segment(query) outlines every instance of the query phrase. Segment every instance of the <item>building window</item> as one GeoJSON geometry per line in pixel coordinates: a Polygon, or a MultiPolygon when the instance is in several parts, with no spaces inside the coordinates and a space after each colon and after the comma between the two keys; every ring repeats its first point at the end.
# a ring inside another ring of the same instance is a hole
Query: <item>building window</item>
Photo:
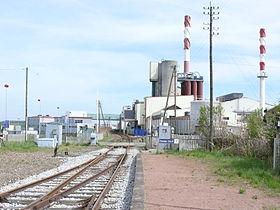
{"type": "Polygon", "coordinates": [[[75,120],[75,123],[83,123],[83,120],[75,120]]]}
{"type": "Polygon", "coordinates": [[[229,117],[223,117],[223,120],[229,120],[229,117]]]}

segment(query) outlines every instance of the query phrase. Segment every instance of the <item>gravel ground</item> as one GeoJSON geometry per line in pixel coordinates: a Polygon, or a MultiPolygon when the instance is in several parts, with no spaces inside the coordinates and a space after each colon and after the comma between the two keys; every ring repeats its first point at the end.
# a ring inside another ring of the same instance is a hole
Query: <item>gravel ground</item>
{"type": "Polygon", "coordinates": [[[154,210],[162,209],[166,210],[191,209],[276,209],[280,209],[280,197],[278,196],[270,197],[260,190],[246,186],[246,191],[242,194],[238,193],[242,184],[238,185],[238,184],[229,186],[225,183],[218,182],[218,177],[212,174],[208,166],[199,160],[189,159],[184,159],[177,157],[165,155],[155,155],[148,153],[142,154],[143,162],[145,189],[145,209],[154,210]]]}
{"type": "MultiPolygon", "coordinates": [[[[52,149],[48,150],[44,150],[37,152],[30,152],[24,153],[20,152],[0,151],[0,187],[14,182],[21,179],[31,176],[50,169],[55,168],[63,162],[67,160],[67,156],[63,155],[63,151],[58,150],[58,157],[53,158],[53,150],[52,149]]],[[[91,151],[96,150],[96,147],[81,147],[77,149],[69,149],[69,156],[77,156],[83,153],[91,151]]]]}
{"type": "MultiPolygon", "coordinates": [[[[0,192],[6,191],[10,189],[12,189],[31,182],[32,181],[38,180],[43,178],[68,169],[76,166],[93,158],[101,153],[102,153],[108,150],[109,149],[104,148],[99,150],[94,151],[85,153],[79,156],[63,158],[59,157],[53,158],[58,160],[59,161],[64,162],[61,164],[57,164],[60,166],[56,167],[49,167],[53,169],[47,170],[41,170],[41,173],[31,173],[34,175],[30,176],[27,176],[27,178],[19,180],[3,187],[1,185],[0,190],[0,192]]],[[[33,161],[29,162],[29,163],[34,165],[33,161]]],[[[34,169],[30,169],[34,172],[34,169]]]]}
{"type": "Polygon", "coordinates": [[[0,168],[0,186],[6,185],[15,181],[41,172],[58,166],[62,160],[61,158],[52,158],[53,151],[45,151],[41,152],[27,153],[5,152],[0,152],[0,161],[1,159],[0,168]]]}

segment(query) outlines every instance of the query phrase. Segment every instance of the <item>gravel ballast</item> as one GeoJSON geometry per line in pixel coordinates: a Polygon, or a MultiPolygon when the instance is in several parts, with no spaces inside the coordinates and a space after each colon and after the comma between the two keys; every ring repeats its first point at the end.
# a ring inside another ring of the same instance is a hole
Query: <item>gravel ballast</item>
{"type": "Polygon", "coordinates": [[[0,152],[0,161],[1,159],[0,168],[0,186],[3,186],[12,183],[16,181],[27,177],[41,172],[47,170],[54,168],[58,166],[62,163],[63,159],[61,158],[52,158],[53,151],[48,151],[28,153],[21,153],[5,151],[6,152],[0,152]]]}

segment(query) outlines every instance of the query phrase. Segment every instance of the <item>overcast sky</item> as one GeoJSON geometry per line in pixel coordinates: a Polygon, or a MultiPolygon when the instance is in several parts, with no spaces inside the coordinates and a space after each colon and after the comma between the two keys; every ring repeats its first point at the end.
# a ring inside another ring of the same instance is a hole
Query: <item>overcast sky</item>
{"type": "MultiPolygon", "coordinates": [[[[203,23],[208,21],[207,16],[203,15],[203,6],[208,6],[209,1],[201,0],[85,0],[14,0],[2,2],[0,17],[0,69],[12,69],[8,70],[1,70],[0,83],[0,119],[5,119],[5,91],[4,84],[9,84],[8,93],[8,119],[23,119],[24,113],[24,81],[25,75],[22,68],[30,67],[29,88],[29,115],[46,114],[57,115],[56,107],[60,106],[60,115],[68,110],[83,110],[89,112],[95,112],[96,95],[99,91],[105,113],[120,113],[122,105],[129,105],[136,99],[142,100],[146,96],[151,95],[151,86],[148,79],[148,62],[164,59],[173,59],[179,62],[181,72],[183,61],[183,46],[184,14],[192,16],[191,43],[191,71],[198,71],[205,79],[204,87],[205,97],[209,99],[208,32],[202,29],[203,23]],[[40,97],[41,105],[37,101],[40,97]]],[[[218,96],[232,92],[243,92],[245,96],[258,99],[259,91],[259,82],[257,78],[259,57],[259,27],[265,27],[267,34],[266,41],[267,45],[266,64],[268,77],[267,82],[267,101],[274,104],[280,100],[279,76],[280,64],[280,31],[279,8],[276,0],[257,1],[253,0],[219,0],[211,2],[220,8],[220,19],[213,24],[220,28],[218,37],[214,37],[214,95],[218,96]]]]}

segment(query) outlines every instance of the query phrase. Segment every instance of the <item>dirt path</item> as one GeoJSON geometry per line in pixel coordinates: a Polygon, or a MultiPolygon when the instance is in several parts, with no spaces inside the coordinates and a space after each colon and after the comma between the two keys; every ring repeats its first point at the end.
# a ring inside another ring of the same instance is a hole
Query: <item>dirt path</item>
{"type": "Polygon", "coordinates": [[[144,175],[145,189],[145,209],[150,210],[160,209],[165,210],[192,209],[234,209],[238,210],[243,209],[280,209],[280,197],[270,197],[259,190],[252,188],[246,188],[246,191],[242,194],[239,193],[240,185],[230,186],[224,183],[217,181],[218,177],[211,174],[207,165],[199,160],[189,159],[184,159],[169,155],[156,155],[148,153],[144,153],[142,156],[144,175]]]}

